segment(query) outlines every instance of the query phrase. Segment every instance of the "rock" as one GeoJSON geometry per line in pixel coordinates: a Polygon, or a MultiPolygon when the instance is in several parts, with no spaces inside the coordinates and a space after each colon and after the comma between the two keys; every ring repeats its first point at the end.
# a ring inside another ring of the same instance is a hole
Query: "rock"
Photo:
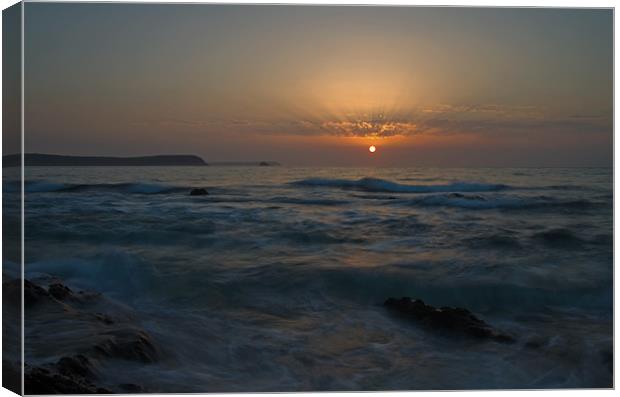
{"type": "Polygon", "coordinates": [[[195,188],[191,190],[190,193],[191,196],[195,196],[208,195],[208,193],[206,189],[202,188],[195,188]]]}
{"type": "Polygon", "coordinates": [[[144,389],[139,385],[131,383],[124,383],[117,386],[124,392],[127,393],[143,393],[144,389]]]}
{"type": "Polygon", "coordinates": [[[76,377],[76,376],[85,378],[92,377],[94,374],[92,370],[92,365],[89,359],[82,354],[71,357],[62,357],[56,364],[56,368],[60,374],[72,377],[76,377]]]}
{"type": "MultiPolygon", "coordinates": [[[[72,291],[67,287],[59,283],[51,284],[48,290],[46,290],[40,286],[26,279],[24,282],[24,303],[26,308],[30,308],[36,305],[46,302],[54,302],[54,298],[58,300],[63,300],[72,295],[72,291]]],[[[16,279],[3,283],[3,299],[13,305],[20,305],[21,299],[20,295],[21,289],[21,285],[20,280],[16,279]]]]}
{"type": "Polygon", "coordinates": [[[95,313],[95,318],[105,324],[108,325],[114,324],[114,322],[111,317],[105,314],[99,313],[95,313]]]}
{"type": "Polygon", "coordinates": [[[64,375],[57,372],[53,368],[33,367],[27,367],[24,377],[25,394],[111,394],[112,392],[106,389],[95,386],[82,376],[76,376],[64,375]]]}
{"type": "MultiPolygon", "coordinates": [[[[50,296],[47,291],[43,288],[33,283],[28,280],[24,280],[24,303],[25,307],[30,307],[45,301],[49,301],[50,296]]],[[[18,283],[19,283],[19,280],[14,280],[18,283]]],[[[18,291],[20,287],[18,284],[18,291]]]]}
{"type": "Polygon", "coordinates": [[[107,340],[95,346],[95,351],[100,354],[107,357],[121,358],[126,360],[139,361],[149,363],[157,361],[159,357],[159,352],[151,340],[150,336],[146,332],[138,330],[129,329],[112,331],[103,334],[111,336],[107,340]]]}
{"type": "Polygon", "coordinates": [[[390,298],[384,302],[384,306],[418,322],[425,327],[445,333],[446,332],[459,334],[477,339],[486,339],[504,343],[512,343],[516,340],[511,336],[497,331],[483,321],[479,319],[466,309],[458,308],[443,307],[438,309],[430,305],[425,304],[422,300],[412,300],[408,297],[404,297],[400,299],[390,298]]]}
{"type": "Polygon", "coordinates": [[[54,283],[56,284],[51,284],[48,289],[49,294],[53,297],[59,300],[63,300],[73,295],[72,290],[69,288],[59,283],[54,283]]]}
{"type": "MultiPolygon", "coordinates": [[[[24,304],[27,309],[43,303],[59,303],[56,301],[62,301],[75,296],[70,288],[59,283],[51,284],[47,290],[44,288],[26,279],[24,282],[24,304]]],[[[3,298],[6,302],[10,302],[11,306],[15,305],[20,306],[21,298],[21,285],[20,280],[16,279],[3,283],[3,298]]]]}

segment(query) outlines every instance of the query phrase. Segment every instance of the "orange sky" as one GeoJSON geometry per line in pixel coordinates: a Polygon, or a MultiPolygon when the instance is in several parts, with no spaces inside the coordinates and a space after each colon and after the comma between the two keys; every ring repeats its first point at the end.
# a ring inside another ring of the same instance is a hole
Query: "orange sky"
{"type": "Polygon", "coordinates": [[[612,14],[610,10],[482,9],[399,7],[244,6],[201,5],[63,4],[26,3],[26,56],[26,151],[86,155],[137,155],[161,153],[195,153],[210,161],[273,160],[292,165],[420,165],[477,166],[612,165],[612,14]],[[367,148],[372,143],[380,149],[370,157],[367,148]]]}

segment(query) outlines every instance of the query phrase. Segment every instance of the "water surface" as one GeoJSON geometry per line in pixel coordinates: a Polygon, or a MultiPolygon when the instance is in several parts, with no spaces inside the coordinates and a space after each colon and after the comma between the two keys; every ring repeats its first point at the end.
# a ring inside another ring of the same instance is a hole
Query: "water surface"
{"type": "MultiPolygon", "coordinates": [[[[56,276],[72,288],[101,292],[110,304],[101,311],[128,319],[149,333],[162,351],[161,361],[147,364],[121,360],[100,364],[99,376],[103,385],[141,381],[146,391],[175,392],[604,387],[611,387],[613,238],[612,233],[612,169],[445,169],[414,168],[400,169],[246,167],[29,167],[26,171],[26,277],[56,276]],[[435,306],[465,306],[493,326],[516,335],[517,343],[511,345],[446,337],[391,316],[382,305],[386,297],[412,296],[435,306]],[[209,196],[188,196],[191,187],[206,187],[209,196]],[[535,340],[537,348],[525,346],[535,340]]],[[[26,362],[46,363],[70,351],[76,331],[88,326],[76,320],[71,329],[57,327],[51,336],[37,320],[26,321],[26,362]]],[[[5,195],[18,190],[18,184],[5,181],[5,195]]]]}

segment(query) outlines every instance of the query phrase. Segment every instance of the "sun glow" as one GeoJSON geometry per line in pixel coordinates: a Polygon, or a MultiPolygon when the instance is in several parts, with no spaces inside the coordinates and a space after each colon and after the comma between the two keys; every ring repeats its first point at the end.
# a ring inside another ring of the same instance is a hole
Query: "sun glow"
{"type": "Polygon", "coordinates": [[[371,145],[368,150],[369,150],[370,153],[374,153],[376,151],[376,147],[373,145],[371,145]]]}

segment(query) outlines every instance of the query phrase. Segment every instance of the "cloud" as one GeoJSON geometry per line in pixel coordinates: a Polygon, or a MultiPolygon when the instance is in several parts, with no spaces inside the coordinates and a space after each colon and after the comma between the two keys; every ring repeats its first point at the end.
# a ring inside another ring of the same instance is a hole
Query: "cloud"
{"type": "Polygon", "coordinates": [[[325,121],[321,123],[321,129],[333,135],[367,137],[387,137],[399,135],[412,135],[416,133],[417,129],[416,123],[408,121],[358,120],[356,121],[325,121]]]}
{"type": "Polygon", "coordinates": [[[611,131],[611,118],[604,116],[580,115],[570,114],[563,116],[546,114],[545,110],[531,106],[509,106],[494,104],[462,104],[456,105],[441,104],[422,107],[404,112],[381,112],[353,114],[349,113],[343,116],[309,117],[299,117],[294,119],[276,118],[218,118],[202,120],[171,119],[152,122],[137,122],[136,125],[155,125],[168,127],[197,129],[222,133],[227,131],[279,135],[318,135],[383,138],[397,136],[429,135],[480,134],[514,134],[547,131],[566,132],[611,131]]]}

